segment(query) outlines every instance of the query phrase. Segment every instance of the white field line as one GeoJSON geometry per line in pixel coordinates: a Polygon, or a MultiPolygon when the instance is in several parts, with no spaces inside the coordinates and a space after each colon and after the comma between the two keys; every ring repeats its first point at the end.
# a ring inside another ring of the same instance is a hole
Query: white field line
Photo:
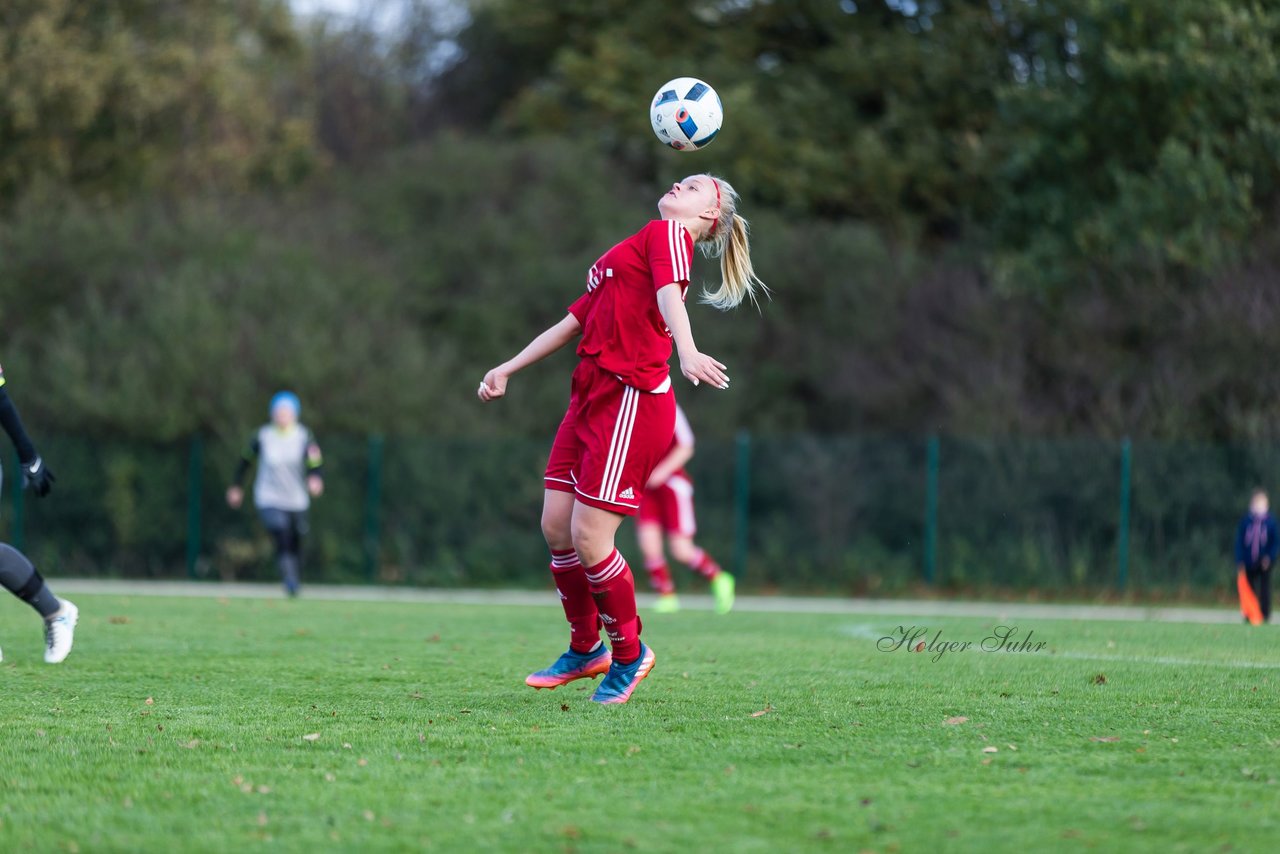
{"type": "Polygon", "coordinates": [[[1067,651],[1050,653],[1052,657],[1105,662],[1153,664],[1184,666],[1218,667],[1252,669],[1280,670],[1280,662],[1267,662],[1212,660],[1193,659],[1165,656],[1142,657],[1138,656],[1111,656],[1080,652],[1067,651]]]}
{"type": "MultiPolygon", "coordinates": [[[[735,611],[817,614],[877,615],[892,617],[958,617],[1179,622],[1198,623],[1238,623],[1241,617],[1233,607],[1166,607],[932,600],[845,598],[839,597],[738,596],[735,611]]],[[[436,604],[504,605],[553,607],[558,604],[554,591],[450,589],[318,584],[303,586],[303,598],[330,601],[413,602],[436,604]]],[[[49,578],[54,593],[264,599],[283,597],[278,585],[270,583],[170,581],[49,578]]],[[[681,605],[685,610],[708,611],[715,607],[712,597],[704,595],[680,594],[681,605]]],[[[643,593],[636,596],[642,609],[652,605],[656,597],[643,593]]]]}

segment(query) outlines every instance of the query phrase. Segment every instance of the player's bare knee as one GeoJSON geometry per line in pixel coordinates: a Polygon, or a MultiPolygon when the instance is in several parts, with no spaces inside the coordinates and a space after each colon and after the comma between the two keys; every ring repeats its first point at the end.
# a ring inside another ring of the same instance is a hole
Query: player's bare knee
{"type": "Polygon", "coordinates": [[[560,514],[554,513],[544,508],[541,523],[542,531],[549,548],[559,551],[566,550],[573,547],[573,538],[568,521],[560,514]]]}
{"type": "Polygon", "coordinates": [[[600,525],[590,514],[575,513],[571,524],[572,544],[583,564],[588,566],[603,560],[613,551],[613,530],[600,525]]]}
{"type": "Polygon", "coordinates": [[[672,558],[680,563],[691,564],[696,560],[697,554],[697,549],[690,539],[684,538],[671,537],[668,544],[672,558]]]}

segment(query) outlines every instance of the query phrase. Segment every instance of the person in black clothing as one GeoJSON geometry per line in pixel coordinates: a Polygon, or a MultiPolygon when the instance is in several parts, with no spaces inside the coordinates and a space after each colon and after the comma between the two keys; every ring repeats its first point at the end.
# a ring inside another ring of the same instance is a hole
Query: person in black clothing
{"type": "MultiPolygon", "coordinates": [[[[0,542],[0,585],[36,610],[43,619],[45,632],[45,662],[52,664],[62,663],[71,651],[79,609],[69,601],[55,596],[39,572],[24,554],[9,544],[0,542]]],[[[37,452],[9,395],[4,375],[0,368],[0,425],[10,438],[18,454],[22,476],[26,487],[39,497],[49,495],[55,478],[37,452]]]]}
{"type": "Polygon", "coordinates": [[[1275,518],[1270,514],[1267,493],[1261,489],[1256,489],[1251,493],[1249,510],[1239,523],[1235,543],[1235,560],[1238,572],[1244,572],[1249,585],[1257,599],[1264,621],[1269,621],[1271,598],[1271,576],[1280,548],[1280,535],[1275,518]]]}

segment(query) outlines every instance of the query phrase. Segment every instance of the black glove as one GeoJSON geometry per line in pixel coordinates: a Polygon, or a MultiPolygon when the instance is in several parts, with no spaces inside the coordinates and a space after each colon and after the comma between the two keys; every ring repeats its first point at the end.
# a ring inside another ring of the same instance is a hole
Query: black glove
{"type": "Polygon", "coordinates": [[[56,478],[38,455],[33,461],[22,465],[25,485],[39,497],[45,497],[52,489],[56,478]]]}

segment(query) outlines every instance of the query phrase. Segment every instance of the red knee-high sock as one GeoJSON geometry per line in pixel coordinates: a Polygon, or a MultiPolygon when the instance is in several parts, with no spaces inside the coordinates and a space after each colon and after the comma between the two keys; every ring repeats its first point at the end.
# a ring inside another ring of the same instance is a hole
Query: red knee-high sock
{"type": "Polygon", "coordinates": [[[700,548],[696,547],[693,556],[693,560],[690,565],[693,569],[708,580],[715,578],[721,571],[721,567],[704,551],[700,548]]]}
{"type": "Polygon", "coordinates": [[[625,560],[615,548],[605,560],[586,569],[586,576],[602,622],[611,644],[613,660],[620,664],[629,664],[640,656],[640,636],[641,627],[637,612],[633,576],[625,560]]]}
{"type": "Polygon", "coordinates": [[[675,586],[667,563],[660,559],[653,563],[646,561],[645,565],[651,585],[656,591],[663,595],[669,595],[675,593],[675,586]]]}
{"type": "Polygon", "coordinates": [[[596,603],[582,566],[573,549],[563,551],[551,550],[551,569],[564,611],[571,628],[571,648],[577,652],[588,652],[600,644],[599,632],[600,624],[596,603]]]}

